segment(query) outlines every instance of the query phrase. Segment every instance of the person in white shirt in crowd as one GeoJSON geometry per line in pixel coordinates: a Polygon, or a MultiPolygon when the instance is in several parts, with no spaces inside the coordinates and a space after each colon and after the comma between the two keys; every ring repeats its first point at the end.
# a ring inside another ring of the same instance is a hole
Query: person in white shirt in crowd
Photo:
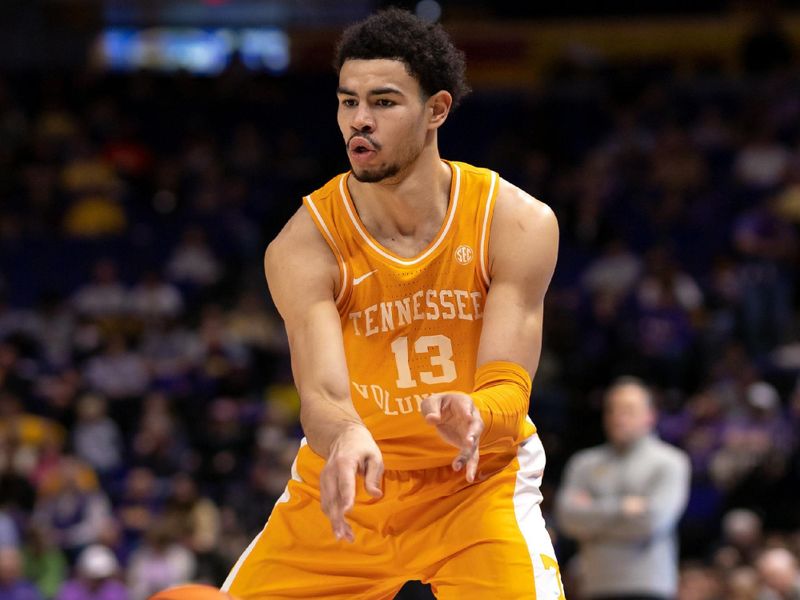
{"type": "Polygon", "coordinates": [[[676,525],[687,504],[690,479],[690,464],[684,452],[657,439],[653,433],[656,417],[652,396],[645,384],[636,378],[625,377],[618,380],[607,390],[604,407],[604,422],[608,443],[579,452],[568,461],[556,502],[556,515],[561,531],[578,541],[579,579],[583,597],[593,600],[663,600],[675,598],[678,583],[676,525]]]}
{"type": "Polygon", "coordinates": [[[168,276],[171,281],[183,285],[202,288],[212,286],[219,282],[222,276],[222,266],[207,241],[205,233],[201,228],[191,227],[184,232],[181,241],[174,250],[166,266],[168,276]]]}
{"type": "Polygon", "coordinates": [[[129,293],[129,306],[132,315],[146,323],[158,322],[163,319],[171,319],[180,316],[183,310],[183,300],[180,292],[177,287],[163,280],[160,274],[156,271],[151,270],[144,273],[138,282],[129,293]]]}
{"type": "Polygon", "coordinates": [[[92,281],[78,288],[72,299],[73,305],[79,315],[92,318],[115,317],[122,315],[127,309],[127,290],[118,277],[116,264],[110,259],[103,259],[96,262],[93,268],[92,281]]]}

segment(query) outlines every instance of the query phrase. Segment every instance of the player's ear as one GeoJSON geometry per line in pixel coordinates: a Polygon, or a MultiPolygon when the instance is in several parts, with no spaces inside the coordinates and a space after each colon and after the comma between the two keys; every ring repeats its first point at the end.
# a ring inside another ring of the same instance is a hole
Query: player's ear
{"type": "Polygon", "coordinates": [[[429,125],[431,129],[435,129],[441,126],[445,121],[448,115],[453,101],[452,96],[447,90],[443,90],[431,95],[427,102],[428,108],[430,112],[429,125]]]}

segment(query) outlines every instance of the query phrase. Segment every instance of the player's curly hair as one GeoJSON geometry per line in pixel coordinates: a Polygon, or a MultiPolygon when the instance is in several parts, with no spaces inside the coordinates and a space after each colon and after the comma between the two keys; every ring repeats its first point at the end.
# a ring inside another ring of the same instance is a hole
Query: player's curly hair
{"type": "Polygon", "coordinates": [[[465,77],[466,66],[463,52],[455,47],[449,36],[439,24],[429,23],[404,10],[397,8],[387,8],[345,29],[335,51],[334,66],[337,74],[346,60],[353,59],[395,59],[404,62],[408,73],[417,79],[424,94],[428,97],[442,90],[448,91],[453,97],[452,109],[471,91],[465,77]]]}

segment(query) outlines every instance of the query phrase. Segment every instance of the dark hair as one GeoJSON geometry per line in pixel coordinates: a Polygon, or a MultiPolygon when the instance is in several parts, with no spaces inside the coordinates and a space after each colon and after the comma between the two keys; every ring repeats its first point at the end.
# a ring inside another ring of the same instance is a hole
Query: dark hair
{"type": "Polygon", "coordinates": [[[607,399],[613,391],[621,387],[630,386],[634,386],[640,388],[645,396],[646,402],[649,408],[655,409],[655,401],[652,390],[644,380],[638,377],[630,375],[621,375],[614,379],[608,387],[606,391],[605,398],[607,399]]]}
{"type": "Polygon", "coordinates": [[[446,90],[453,96],[453,109],[470,90],[465,77],[466,66],[463,52],[454,46],[449,36],[439,24],[429,23],[402,9],[390,8],[380,11],[349,27],[343,33],[336,48],[334,67],[338,73],[345,62],[350,59],[391,59],[403,61],[410,75],[416,78],[424,94],[428,97],[442,90],[446,90]]]}

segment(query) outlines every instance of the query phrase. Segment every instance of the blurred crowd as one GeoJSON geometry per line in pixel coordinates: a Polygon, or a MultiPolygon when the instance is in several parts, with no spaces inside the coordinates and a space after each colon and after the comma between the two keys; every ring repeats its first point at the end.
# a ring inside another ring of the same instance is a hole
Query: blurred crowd
{"type": "MultiPolygon", "coordinates": [[[[218,78],[197,78],[182,74],[20,73],[0,78],[0,598],[143,600],[156,590],[187,579],[219,584],[283,491],[301,435],[284,331],[266,292],[261,263],[264,248],[307,193],[347,166],[335,122],[334,76],[276,78],[249,74],[234,64],[218,78]]],[[[688,451],[693,469],[690,501],[680,528],[682,551],[681,600],[764,600],[800,598],[800,382],[797,285],[800,212],[800,74],[788,56],[731,74],[704,64],[687,73],[667,65],[562,64],[538,92],[475,92],[441,132],[444,156],[490,167],[552,206],[559,218],[562,238],[558,270],[547,300],[543,354],[530,410],[548,453],[544,510],[548,514],[564,463],[576,450],[600,441],[600,400],[605,385],[621,374],[637,375],[654,385],[661,438],[688,451]]],[[[567,582],[573,543],[554,528],[553,534],[567,582]]]]}

